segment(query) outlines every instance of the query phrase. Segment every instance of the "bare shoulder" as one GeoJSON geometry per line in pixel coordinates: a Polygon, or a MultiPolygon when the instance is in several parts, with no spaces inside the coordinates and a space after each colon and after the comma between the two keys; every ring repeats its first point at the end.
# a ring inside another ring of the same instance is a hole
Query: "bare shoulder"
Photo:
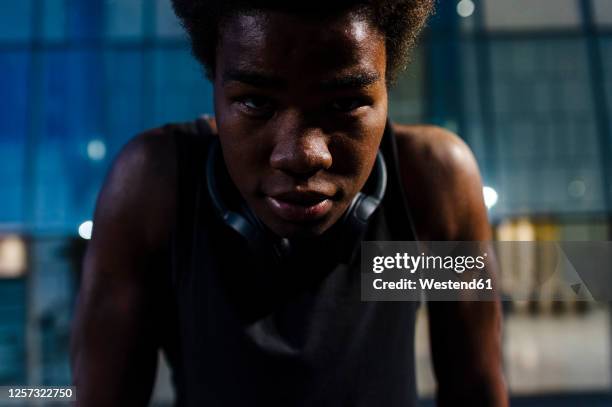
{"type": "Polygon", "coordinates": [[[95,215],[96,219],[93,237],[94,241],[108,238],[123,239],[119,235],[142,239],[144,244],[153,245],[159,243],[173,220],[175,201],[176,175],[176,149],[174,137],[165,127],[145,132],[131,139],[123,148],[115,160],[98,199],[95,215]]]}
{"type": "Polygon", "coordinates": [[[488,237],[488,221],[482,195],[482,184],[479,169],[473,154],[467,144],[456,135],[448,130],[433,125],[394,125],[398,148],[399,165],[408,201],[415,216],[418,231],[422,238],[430,240],[480,240],[488,237]]]}
{"type": "Polygon", "coordinates": [[[446,167],[455,171],[460,169],[466,171],[477,171],[477,166],[473,155],[470,149],[464,141],[458,136],[452,132],[443,128],[432,125],[399,125],[394,125],[394,129],[398,143],[398,147],[401,154],[415,154],[420,157],[432,160],[430,164],[442,166],[440,169],[446,167]]]}

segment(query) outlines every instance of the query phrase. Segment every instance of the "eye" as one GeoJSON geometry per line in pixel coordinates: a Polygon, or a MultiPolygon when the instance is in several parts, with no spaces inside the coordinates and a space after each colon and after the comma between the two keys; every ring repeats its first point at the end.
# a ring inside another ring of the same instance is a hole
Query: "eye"
{"type": "Polygon", "coordinates": [[[341,98],[343,99],[338,99],[332,102],[331,106],[333,110],[335,110],[339,112],[343,112],[348,113],[368,104],[365,100],[358,98],[341,98]]]}
{"type": "Polygon", "coordinates": [[[266,115],[272,113],[274,109],[274,105],[272,101],[268,98],[259,96],[249,96],[238,99],[237,102],[242,110],[248,114],[255,115],[266,115]]]}
{"type": "Polygon", "coordinates": [[[269,101],[264,98],[260,97],[249,97],[244,99],[242,103],[247,107],[253,109],[258,109],[265,108],[269,103],[269,101]]]}

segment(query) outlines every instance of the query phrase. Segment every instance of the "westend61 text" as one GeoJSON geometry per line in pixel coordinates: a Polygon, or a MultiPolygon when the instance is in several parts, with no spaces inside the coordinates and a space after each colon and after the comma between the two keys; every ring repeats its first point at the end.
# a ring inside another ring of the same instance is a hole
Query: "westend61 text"
{"type": "MultiPolygon", "coordinates": [[[[438,281],[434,279],[424,279],[419,279],[419,288],[422,290],[493,290],[492,280],[490,278],[486,279],[473,279],[469,281],[454,281],[450,280],[446,281],[438,281]]],[[[398,281],[385,281],[382,279],[375,279],[373,282],[373,286],[375,290],[413,290],[417,289],[417,281],[406,279],[405,278],[398,281]]]]}

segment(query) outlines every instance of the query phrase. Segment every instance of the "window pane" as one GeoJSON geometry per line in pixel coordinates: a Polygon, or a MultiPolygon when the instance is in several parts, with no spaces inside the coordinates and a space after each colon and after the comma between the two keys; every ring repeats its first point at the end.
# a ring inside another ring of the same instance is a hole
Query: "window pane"
{"type": "Polygon", "coordinates": [[[43,30],[44,38],[50,40],[61,40],[65,38],[66,30],[66,0],[45,0],[43,3],[43,30]]]}
{"type": "Polygon", "coordinates": [[[14,224],[23,222],[22,206],[23,202],[23,189],[24,149],[26,136],[28,129],[26,114],[28,110],[27,101],[27,84],[29,68],[29,55],[25,52],[6,52],[0,54],[0,89],[2,89],[2,97],[0,97],[0,181],[0,224],[14,224]]]}
{"type": "Polygon", "coordinates": [[[606,90],[605,93],[607,95],[608,109],[609,109],[608,116],[610,118],[612,118],[612,37],[605,37],[600,39],[601,43],[604,77],[604,86],[606,90]]]}
{"type": "Polygon", "coordinates": [[[104,88],[106,102],[107,120],[106,127],[108,131],[107,138],[107,153],[109,158],[115,156],[118,151],[128,139],[145,129],[143,105],[143,80],[142,76],[143,62],[143,51],[138,49],[134,50],[128,49],[117,49],[108,52],[105,57],[107,82],[108,86],[104,88]]]}
{"type": "Polygon", "coordinates": [[[117,1],[107,2],[106,16],[106,32],[109,37],[114,38],[139,38],[142,36],[143,12],[143,0],[123,0],[117,1]]]}
{"type": "Polygon", "coordinates": [[[30,329],[37,331],[35,338],[40,342],[36,343],[40,350],[37,360],[32,360],[40,371],[42,385],[49,386],[70,385],[69,350],[70,326],[75,295],[74,272],[75,267],[79,267],[78,257],[71,257],[75,250],[75,241],[54,238],[39,238],[31,242],[29,249],[31,260],[28,268],[34,277],[29,280],[29,310],[32,323],[30,329]]]}
{"type": "Polygon", "coordinates": [[[184,36],[184,32],[172,8],[170,0],[157,0],[156,7],[156,32],[159,37],[167,38],[170,37],[180,38],[184,36]]]}
{"type": "Polygon", "coordinates": [[[423,122],[423,84],[424,80],[423,67],[424,63],[422,50],[414,50],[414,59],[398,80],[398,83],[391,89],[389,105],[389,114],[392,120],[406,124],[423,122]]]}
{"type": "Polygon", "coordinates": [[[593,0],[594,12],[595,19],[599,25],[606,26],[612,26],[612,1],[608,0],[593,0]]]}
{"type": "Polygon", "coordinates": [[[76,39],[95,39],[100,38],[103,32],[103,27],[104,3],[100,0],[92,0],[84,1],[70,1],[67,10],[68,13],[67,18],[68,23],[67,28],[70,37],[76,39]]]}
{"type": "Polygon", "coordinates": [[[579,28],[580,24],[579,9],[576,0],[487,0],[484,2],[485,12],[485,23],[487,28],[491,30],[533,30],[567,28],[579,28]]]}
{"type": "Polygon", "coordinates": [[[4,1],[0,1],[0,40],[25,40],[30,38],[32,29],[31,24],[32,19],[31,12],[31,0],[15,1],[4,1]]]}
{"type": "Polygon", "coordinates": [[[497,213],[509,215],[529,211],[537,213],[558,213],[599,212],[604,210],[601,161],[592,95],[589,86],[588,60],[585,43],[580,39],[561,39],[498,40],[492,41],[492,85],[495,131],[497,139],[496,166],[500,179],[500,199],[495,209],[497,213]],[[580,193],[576,194],[570,185],[581,184],[580,193]]]}
{"type": "Polygon", "coordinates": [[[25,331],[26,309],[25,305],[26,287],[25,280],[21,279],[0,280],[0,361],[0,385],[13,385],[17,383],[25,383],[26,379],[26,360],[27,362],[25,343],[26,345],[25,331]]]}
{"type": "Polygon", "coordinates": [[[104,115],[102,91],[105,86],[102,55],[96,51],[47,51],[44,55],[43,87],[41,101],[43,110],[40,136],[37,148],[35,172],[35,197],[33,219],[35,228],[41,231],[52,230],[63,230],[74,231],[80,222],[90,218],[95,200],[104,170],[104,161],[92,161],[88,155],[88,143],[93,140],[104,140],[105,136],[102,122],[104,115]]]}
{"type": "Polygon", "coordinates": [[[489,168],[495,160],[487,154],[487,144],[490,143],[490,135],[485,136],[484,131],[484,125],[480,89],[482,85],[482,80],[477,58],[482,50],[483,44],[475,41],[463,41],[460,49],[462,61],[463,83],[462,89],[463,97],[463,111],[465,115],[464,126],[465,124],[465,134],[461,135],[469,144],[475,155],[483,173],[485,185],[489,181],[487,178],[489,168]]]}
{"type": "Polygon", "coordinates": [[[169,50],[162,50],[156,51],[155,58],[156,73],[155,84],[155,96],[154,125],[160,125],[172,121],[192,120],[202,113],[212,113],[212,87],[205,77],[202,67],[194,59],[186,46],[185,49],[169,50]]]}

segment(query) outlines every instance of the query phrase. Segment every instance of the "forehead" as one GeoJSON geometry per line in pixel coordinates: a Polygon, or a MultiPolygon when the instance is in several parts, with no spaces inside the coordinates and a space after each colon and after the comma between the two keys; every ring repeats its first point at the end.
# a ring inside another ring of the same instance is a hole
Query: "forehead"
{"type": "Polygon", "coordinates": [[[219,39],[217,55],[217,67],[221,72],[225,69],[242,69],[268,72],[285,77],[297,76],[301,78],[310,77],[323,78],[343,73],[353,73],[357,71],[376,72],[383,77],[386,63],[384,37],[362,17],[352,13],[347,13],[332,18],[318,19],[314,17],[305,17],[279,12],[254,12],[234,15],[225,20],[219,39]]]}

